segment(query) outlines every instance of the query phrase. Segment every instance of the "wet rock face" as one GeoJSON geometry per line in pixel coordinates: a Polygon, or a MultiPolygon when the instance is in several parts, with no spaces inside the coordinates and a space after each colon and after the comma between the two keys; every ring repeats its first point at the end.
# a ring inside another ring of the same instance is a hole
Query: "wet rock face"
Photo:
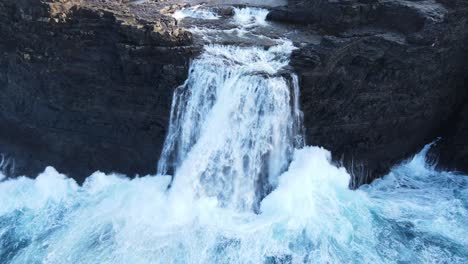
{"type": "MultiPolygon", "coordinates": [[[[463,102],[460,106],[454,105],[455,110],[453,115],[447,117],[447,124],[441,134],[441,139],[439,140],[431,153],[435,162],[437,162],[439,168],[444,169],[468,172],[468,96],[465,95],[468,93],[468,56],[465,56],[464,73],[464,81],[459,85],[464,87],[465,97],[461,99],[463,102]]],[[[463,47],[465,51],[465,54],[468,54],[468,25],[467,21],[468,13],[468,1],[453,1],[447,4],[451,6],[456,7],[461,11],[454,13],[453,20],[458,21],[465,21],[465,24],[460,24],[461,29],[464,34],[459,32],[455,37],[455,31],[453,37],[463,38],[463,47]]],[[[440,0],[440,2],[448,2],[440,0]]]]}
{"type": "MultiPolygon", "coordinates": [[[[179,1],[149,1],[149,5],[131,5],[130,1],[92,0],[5,0],[0,2],[0,144],[0,151],[13,161],[0,164],[10,175],[36,175],[49,164],[80,181],[96,170],[124,173],[129,175],[154,173],[167,129],[173,90],[187,78],[189,60],[195,56],[198,48],[193,47],[191,34],[178,27],[175,19],[164,15],[179,1]]],[[[344,164],[355,177],[352,186],[356,187],[386,173],[390,167],[418,151],[422,146],[438,137],[443,137],[433,152],[442,168],[468,170],[467,137],[468,14],[467,1],[425,0],[374,0],[312,1],[290,0],[288,7],[275,8],[269,15],[270,20],[289,23],[300,33],[294,43],[300,48],[292,54],[291,65],[300,77],[301,98],[308,144],[323,146],[332,151],[336,162],[344,164]],[[303,41],[303,36],[317,35],[321,41],[303,41]]]]}
{"type": "MultiPolygon", "coordinates": [[[[460,112],[467,99],[468,50],[467,43],[468,13],[466,9],[440,5],[434,2],[420,1],[387,1],[380,7],[378,1],[369,1],[373,7],[359,10],[379,10],[380,17],[364,25],[352,23],[332,36],[324,37],[319,45],[308,44],[294,52],[291,63],[300,75],[302,106],[304,110],[308,144],[320,145],[332,151],[335,160],[345,165],[355,178],[351,186],[355,187],[387,173],[390,167],[418,151],[425,144],[440,136],[448,138],[439,143],[440,166],[445,168],[467,170],[466,112],[460,112]],[[397,13],[402,23],[386,19],[397,13]],[[415,19],[418,23],[408,23],[415,19]]],[[[337,1],[351,9],[363,3],[355,1],[337,1]]],[[[318,32],[330,31],[319,23],[311,25],[318,32]]],[[[337,4],[331,1],[319,1],[331,4],[337,4]]],[[[294,13],[294,7],[287,12],[294,13]]],[[[362,21],[359,16],[355,21],[362,21]]]]}
{"type": "Polygon", "coordinates": [[[5,0],[0,2],[0,121],[0,151],[16,162],[10,162],[6,170],[15,175],[35,175],[50,165],[80,181],[96,170],[124,173],[131,175],[154,173],[167,128],[173,90],[187,78],[189,60],[192,56],[191,34],[178,28],[173,18],[158,15],[151,20],[145,20],[135,17],[124,5],[93,5],[78,1],[67,1],[5,0]]]}
{"type": "MultiPolygon", "coordinates": [[[[434,154],[434,161],[438,163],[438,166],[442,169],[456,170],[466,172],[468,171],[468,103],[465,99],[465,103],[458,113],[450,120],[454,121],[448,127],[443,135],[442,139],[436,145],[432,154],[434,154]]],[[[467,79],[465,83],[468,83],[467,79]]]]}

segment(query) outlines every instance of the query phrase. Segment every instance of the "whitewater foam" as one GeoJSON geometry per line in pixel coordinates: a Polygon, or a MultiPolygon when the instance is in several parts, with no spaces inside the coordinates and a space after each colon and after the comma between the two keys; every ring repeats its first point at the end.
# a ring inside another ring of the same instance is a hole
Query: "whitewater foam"
{"type": "Polygon", "coordinates": [[[356,191],[347,188],[350,177],[345,170],[330,164],[330,152],[316,147],[308,147],[296,151],[288,171],[281,175],[277,189],[262,201],[260,214],[241,212],[221,207],[209,199],[194,200],[190,206],[177,208],[177,198],[184,195],[167,189],[171,178],[167,176],[137,178],[132,180],[115,175],[92,174],[81,188],[72,180],[49,168],[35,180],[25,178],[11,179],[0,183],[0,260],[4,263],[144,263],[265,263],[283,260],[292,263],[392,263],[396,262],[435,263],[464,263],[468,256],[466,249],[468,245],[466,226],[468,198],[468,177],[445,172],[438,172],[416,161],[423,159],[420,153],[414,160],[396,167],[388,176],[356,191]]]}
{"type": "Polygon", "coordinates": [[[219,19],[219,16],[214,12],[210,9],[205,7],[202,5],[197,5],[195,6],[181,9],[176,11],[172,16],[173,17],[177,20],[181,20],[188,17],[191,18],[209,20],[215,20],[219,19]]]}
{"type": "Polygon", "coordinates": [[[267,25],[266,19],[269,12],[268,10],[260,8],[246,7],[244,8],[235,8],[234,11],[234,19],[235,23],[245,28],[249,28],[257,26],[263,26],[267,25]]]}
{"type": "Polygon", "coordinates": [[[173,188],[179,188],[187,192],[194,191],[193,196],[218,197],[217,201],[224,205],[243,210],[250,210],[267,191],[262,190],[268,183],[275,187],[277,176],[287,168],[295,143],[292,139],[302,137],[293,129],[301,125],[294,125],[296,114],[300,114],[296,104],[292,108],[290,90],[294,89],[289,81],[278,73],[289,61],[289,56],[294,48],[290,41],[268,49],[213,45],[206,46],[203,55],[192,63],[187,82],[176,90],[172,107],[168,137],[165,143],[158,169],[158,174],[165,174],[170,171],[175,171],[173,188]]]}

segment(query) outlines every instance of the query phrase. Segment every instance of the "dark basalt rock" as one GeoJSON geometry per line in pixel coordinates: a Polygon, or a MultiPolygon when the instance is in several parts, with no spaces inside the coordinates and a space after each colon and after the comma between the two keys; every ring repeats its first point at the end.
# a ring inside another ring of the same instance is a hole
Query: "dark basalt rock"
{"type": "MultiPolygon", "coordinates": [[[[461,171],[467,173],[468,171],[468,96],[465,96],[464,102],[459,108],[454,111],[454,115],[448,117],[447,125],[443,130],[441,137],[442,137],[433,148],[431,155],[440,169],[461,171]]],[[[436,0],[439,2],[456,10],[453,14],[453,20],[462,22],[459,27],[462,32],[452,37],[464,38],[463,45],[466,55],[468,52],[468,25],[466,21],[468,16],[468,1],[460,0],[453,1],[443,0],[436,0]]],[[[464,92],[468,94],[468,56],[465,56],[464,81],[464,92]]],[[[458,32],[452,32],[455,34],[458,32]]]]}
{"type": "MultiPolygon", "coordinates": [[[[468,9],[438,6],[435,2],[427,3],[420,2],[415,4],[408,1],[371,1],[372,8],[364,10],[377,10],[379,14],[370,24],[348,23],[338,34],[325,26],[325,31],[335,34],[324,38],[320,45],[306,45],[294,52],[291,63],[300,75],[302,106],[304,110],[308,144],[319,145],[331,150],[336,161],[345,165],[355,178],[351,185],[355,187],[387,173],[390,167],[417,152],[425,144],[440,136],[447,135],[447,140],[440,142],[440,165],[445,168],[467,170],[466,112],[460,112],[461,107],[467,100],[466,82],[468,65],[468,9]]],[[[327,2],[331,5],[342,5],[361,6],[363,2],[351,1],[310,1],[315,2],[327,2]]],[[[312,26],[317,30],[324,30],[320,21],[312,26]]],[[[357,12],[358,18],[346,21],[363,21],[357,12]]],[[[316,10],[313,12],[324,14],[326,11],[316,10]]],[[[296,7],[288,11],[293,15],[296,7]]]]}
{"type": "MultiPolygon", "coordinates": [[[[127,4],[123,1],[93,0],[2,0],[0,6],[0,149],[12,162],[1,165],[9,175],[35,175],[49,164],[80,181],[96,170],[124,173],[129,175],[154,173],[167,128],[173,89],[187,78],[189,60],[197,54],[198,48],[193,46],[191,34],[179,28],[175,20],[165,15],[181,5],[176,1],[151,1],[144,5],[127,4]]],[[[352,188],[385,174],[393,165],[417,152],[425,144],[442,135],[433,152],[442,168],[468,170],[468,109],[467,75],[468,71],[468,14],[467,1],[429,0],[313,0],[309,1],[291,0],[288,7],[274,9],[269,16],[272,21],[292,23],[294,30],[306,36],[320,34],[319,40],[308,42],[298,36],[296,43],[299,48],[292,54],[291,65],[300,77],[302,107],[304,111],[307,143],[323,146],[332,151],[335,161],[344,164],[354,176],[352,188]]]]}
{"type": "Polygon", "coordinates": [[[351,27],[369,23],[375,20],[375,17],[372,17],[372,11],[376,9],[374,1],[364,4],[359,1],[325,1],[317,0],[315,1],[290,1],[289,6],[276,8],[269,13],[267,17],[268,20],[291,23],[295,24],[312,25],[317,26],[321,31],[334,33],[341,32],[351,27]]]}
{"type": "Polygon", "coordinates": [[[0,4],[0,116],[0,152],[12,160],[5,169],[12,175],[35,175],[50,165],[80,181],[96,170],[124,173],[129,175],[154,173],[166,132],[173,89],[185,81],[188,71],[188,64],[193,52],[191,34],[177,27],[174,18],[153,14],[153,20],[146,20],[133,15],[126,6],[110,2],[63,1],[14,0],[2,0],[0,4]]]}
{"type": "MultiPolygon", "coordinates": [[[[456,170],[464,172],[468,172],[468,103],[466,100],[465,103],[458,113],[451,118],[451,123],[447,127],[442,137],[433,148],[432,155],[435,161],[440,169],[456,170]]],[[[467,79],[465,83],[468,83],[467,79]]]]}
{"type": "Polygon", "coordinates": [[[288,7],[283,7],[277,8],[270,12],[267,18],[270,20],[298,24],[309,25],[314,27],[327,34],[334,34],[341,33],[352,28],[363,26],[381,27],[405,33],[420,31],[428,19],[437,19],[441,17],[446,9],[441,5],[436,3],[431,0],[414,1],[394,0],[314,0],[308,1],[292,0],[288,7]]]}

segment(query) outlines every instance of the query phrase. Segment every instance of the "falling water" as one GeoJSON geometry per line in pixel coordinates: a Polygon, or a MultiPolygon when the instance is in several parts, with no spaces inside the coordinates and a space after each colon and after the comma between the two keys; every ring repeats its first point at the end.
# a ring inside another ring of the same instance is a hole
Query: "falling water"
{"type": "Polygon", "coordinates": [[[25,178],[3,179],[0,172],[0,263],[22,264],[27,263],[113,263],[253,263],[468,263],[468,176],[437,170],[425,161],[429,145],[413,158],[397,166],[386,176],[356,190],[348,189],[350,176],[346,170],[331,163],[331,153],[323,148],[304,146],[301,110],[300,112],[298,77],[284,69],[294,48],[289,41],[269,48],[208,45],[200,57],[193,61],[187,81],[174,92],[169,131],[158,169],[159,175],[130,179],[121,175],[96,173],[88,177],[82,186],[49,166],[35,179],[25,178]]]}
{"type": "Polygon", "coordinates": [[[187,81],[176,90],[172,107],[169,131],[158,168],[158,172],[163,175],[169,172],[175,172],[174,188],[194,190],[196,196],[216,196],[221,204],[240,209],[251,209],[272,187],[276,186],[279,174],[286,170],[295,147],[300,147],[302,143],[301,124],[301,112],[298,105],[298,88],[296,75],[279,72],[289,63],[289,56],[294,47],[289,41],[266,50],[259,48],[243,48],[230,46],[210,45],[206,47],[204,53],[192,63],[187,81]],[[294,91],[292,97],[289,91],[294,91]]]}

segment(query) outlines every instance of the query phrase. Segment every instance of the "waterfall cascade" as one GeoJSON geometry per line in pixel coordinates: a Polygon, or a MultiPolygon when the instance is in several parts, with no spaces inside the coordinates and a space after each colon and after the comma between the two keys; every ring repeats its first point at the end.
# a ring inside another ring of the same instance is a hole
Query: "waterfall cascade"
{"type": "Polygon", "coordinates": [[[158,173],[163,175],[170,171],[175,172],[174,188],[196,191],[196,195],[216,196],[223,205],[241,209],[251,209],[258,201],[257,197],[266,195],[264,186],[275,186],[279,175],[286,170],[295,147],[301,147],[303,142],[300,128],[302,114],[298,106],[298,92],[297,77],[293,75],[283,76],[279,71],[289,63],[289,54],[294,49],[290,42],[266,49],[212,45],[206,46],[203,54],[192,63],[188,80],[176,90],[172,107],[169,132],[158,167],[158,173]]]}
{"type": "Polygon", "coordinates": [[[192,64],[187,81],[174,91],[169,132],[158,167],[159,175],[130,179],[121,175],[96,173],[88,177],[82,186],[49,167],[35,179],[23,177],[4,180],[0,173],[0,263],[22,264],[27,263],[165,263],[462,263],[468,263],[468,177],[455,173],[438,171],[424,161],[430,144],[412,159],[397,166],[385,177],[356,190],[348,189],[350,177],[346,170],[331,163],[331,153],[323,148],[304,146],[299,97],[298,77],[284,70],[294,46],[288,41],[276,40],[278,44],[267,49],[256,47],[239,47],[210,44],[192,64]]]}

